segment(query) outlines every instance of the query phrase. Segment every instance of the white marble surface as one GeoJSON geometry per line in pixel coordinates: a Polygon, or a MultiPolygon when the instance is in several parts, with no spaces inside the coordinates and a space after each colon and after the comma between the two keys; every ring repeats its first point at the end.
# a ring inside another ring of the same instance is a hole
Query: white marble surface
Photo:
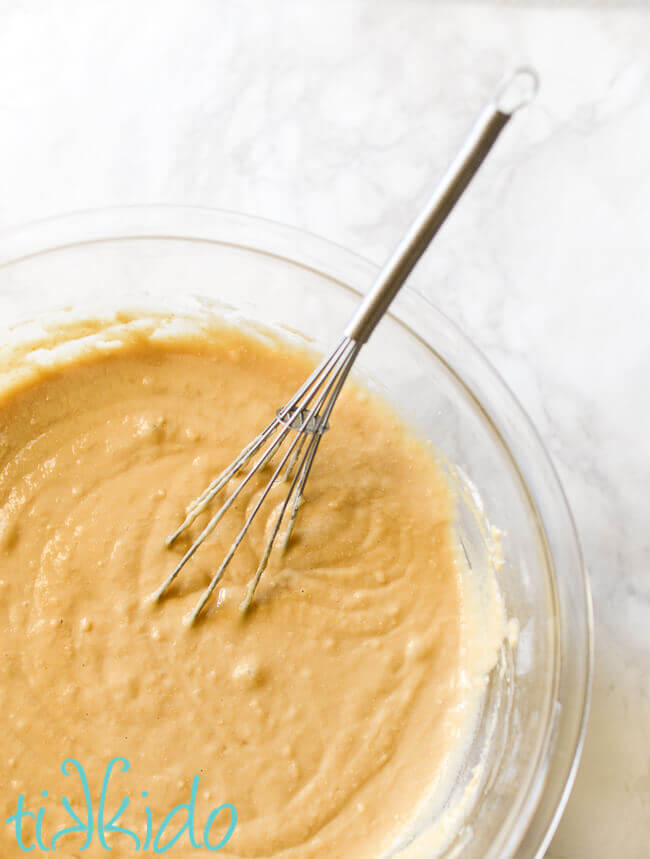
{"type": "Polygon", "coordinates": [[[424,264],[432,296],[485,350],[532,414],[558,465],[577,518],[593,586],[597,629],[597,660],[592,713],[584,757],[569,806],[548,855],[553,859],[646,858],[650,853],[650,233],[650,7],[612,4],[436,4],[427,0],[278,0],[146,2],[0,2],[0,228],[69,209],[139,202],[179,202],[238,209],[299,225],[381,261],[396,241],[503,69],[522,59],[538,66],[544,84],[538,102],[513,126],[424,264]]]}

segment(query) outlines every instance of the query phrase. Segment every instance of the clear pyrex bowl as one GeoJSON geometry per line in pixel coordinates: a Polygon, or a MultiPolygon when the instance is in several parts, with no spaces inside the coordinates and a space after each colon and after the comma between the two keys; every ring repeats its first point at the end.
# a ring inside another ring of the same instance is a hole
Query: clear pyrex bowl
{"type": "MultiPolygon", "coordinates": [[[[537,433],[504,382],[456,326],[422,296],[407,285],[359,357],[358,369],[428,438],[452,465],[453,479],[458,483],[460,530],[471,565],[479,572],[489,563],[487,522],[503,530],[503,567],[497,575],[508,615],[518,621],[517,643],[505,643],[487,689],[480,722],[457,780],[457,792],[474,779],[476,763],[484,760],[474,798],[455,823],[442,855],[501,859],[541,855],[548,844],[566,802],[580,755],[588,707],[592,654],[592,626],[589,590],[574,524],[558,478],[537,433]]],[[[118,308],[138,308],[197,314],[239,315],[250,322],[308,335],[315,348],[326,351],[337,339],[363,292],[371,285],[377,267],[347,250],[286,226],[233,213],[174,207],[136,207],[71,214],[11,231],[0,238],[0,347],[16,336],[8,330],[23,321],[65,308],[64,318],[118,308]]]]}

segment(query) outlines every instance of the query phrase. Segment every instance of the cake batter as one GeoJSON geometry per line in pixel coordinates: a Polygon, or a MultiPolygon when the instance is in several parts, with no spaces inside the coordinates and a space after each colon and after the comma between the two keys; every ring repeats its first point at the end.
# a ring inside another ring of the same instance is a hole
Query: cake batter
{"type": "MultiPolygon", "coordinates": [[[[71,758],[82,763],[96,810],[107,763],[118,756],[131,762],[128,773],[115,769],[106,800],[112,816],[126,793],[131,801],[118,822],[145,842],[147,807],[156,827],[172,807],[188,800],[195,775],[201,778],[196,800],[197,839],[210,810],[229,802],[237,811],[236,828],[220,855],[244,857],[379,857],[447,772],[453,753],[471,728],[477,689],[486,665],[475,661],[475,630],[469,622],[450,489],[429,448],[408,431],[387,406],[352,383],[345,387],[316,459],[292,541],[284,554],[274,550],[247,616],[238,610],[287,484],[274,488],[197,625],[189,629],[182,623],[214,573],[271,472],[267,470],[223,520],[157,606],[148,599],[205,524],[209,510],[168,550],[164,539],[184,518],[184,508],[268,421],[310,372],[314,361],[303,352],[226,328],[207,337],[166,342],[135,338],[32,373],[0,399],[0,808],[3,812],[0,856],[23,856],[8,818],[22,793],[27,808],[44,808],[40,837],[45,845],[71,820],[60,804],[63,795],[81,815],[85,800],[79,777],[61,773],[61,762],[71,758]]],[[[68,857],[105,855],[96,837],[83,855],[83,832],[58,837],[55,852],[68,857]]],[[[134,838],[116,832],[105,836],[115,858],[136,855],[134,838]]],[[[208,855],[184,834],[168,856],[208,855]]],[[[35,844],[35,821],[29,817],[22,828],[26,846],[35,844]]],[[[213,842],[228,828],[226,811],[220,829],[215,822],[213,842]]]]}

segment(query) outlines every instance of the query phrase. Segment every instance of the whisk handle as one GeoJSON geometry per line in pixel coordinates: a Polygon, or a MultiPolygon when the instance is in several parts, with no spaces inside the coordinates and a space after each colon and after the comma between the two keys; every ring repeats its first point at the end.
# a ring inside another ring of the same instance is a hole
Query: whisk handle
{"type": "Polygon", "coordinates": [[[532,100],[538,88],[537,74],[529,67],[520,67],[506,79],[491,102],[481,112],[467,138],[423,209],[381,270],[372,288],[366,295],[344,332],[345,336],[359,343],[365,343],[384,314],[416,264],[440,228],[479,168],[512,115],[532,100]]]}

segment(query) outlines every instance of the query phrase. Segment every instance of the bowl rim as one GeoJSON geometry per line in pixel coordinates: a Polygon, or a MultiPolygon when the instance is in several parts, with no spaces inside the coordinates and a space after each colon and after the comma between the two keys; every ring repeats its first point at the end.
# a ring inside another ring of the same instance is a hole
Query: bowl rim
{"type": "MultiPolygon", "coordinates": [[[[0,269],[52,251],[88,244],[129,239],[172,239],[209,242],[255,251],[304,267],[322,275],[360,296],[379,270],[379,265],[340,244],[287,224],[230,210],[169,204],[118,206],[76,210],[31,221],[0,231],[0,269]]],[[[451,331],[482,372],[487,372],[499,395],[507,400],[533,443],[562,506],[561,513],[578,562],[585,623],[585,664],[583,668],[584,685],[579,717],[574,725],[570,756],[551,755],[557,739],[558,722],[562,715],[558,700],[559,679],[563,668],[562,651],[558,658],[557,679],[552,696],[556,711],[550,716],[539,754],[542,776],[521,806],[522,816],[511,828],[507,841],[507,855],[515,855],[540,812],[544,794],[553,781],[555,797],[549,797],[533,843],[527,845],[533,856],[542,856],[555,833],[573,786],[584,743],[592,691],[594,655],[594,629],[591,590],[574,519],[558,473],[538,431],[511,388],[477,346],[413,282],[413,276],[401,292],[421,303],[451,331]]],[[[535,510],[539,512],[535,497],[508,444],[477,396],[454,367],[452,371],[481,408],[509,454],[535,510]]],[[[423,338],[393,310],[390,314],[417,339],[423,338]]],[[[557,585],[556,566],[550,562],[553,584],[557,585]]],[[[547,534],[542,516],[541,532],[547,534]]]]}

